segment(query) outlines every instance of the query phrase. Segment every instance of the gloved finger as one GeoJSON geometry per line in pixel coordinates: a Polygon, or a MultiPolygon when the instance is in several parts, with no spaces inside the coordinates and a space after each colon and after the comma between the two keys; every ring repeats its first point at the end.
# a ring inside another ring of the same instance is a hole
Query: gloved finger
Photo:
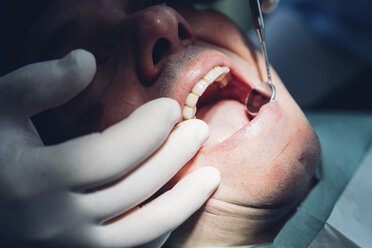
{"type": "Polygon", "coordinates": [[[165,243],[168,239],[171,233],[172,232],[169,232],[152,241],[146,244],[142,245],[136,246],[136,248],[161,248],[165,243]]]}
{"type": "Polygon", "coordinates": [[[96,70],[95,60],[92,54],[83,50],[74,50],[62,59],[32,64],[17,70],[0,78],[0,112],[2,115],[6,114],[16,118],[21,118],[25,119],[44,110],[59,106],[71,99],[87,86],[93,78],[96,70]]]}
{"type": "Polygon", "coordinates": [[[126,216],[122,219],[109,225],[97,227],[98,231],[97,241],[103,246],[116,247],[124,246],[130,247],[147,243],[155,239],[164,234],[173,230],[180,225],[204,204],[214,191],[220,182],[220,175],[217,169],[210,167],[204,167],[191,173],[184,178],[173,188],[141,208],[126,216]]]}
{"type": "MultiPolygon", "coordinates": [[[[147,103],[138,108],[126,119],[110,127],[101,133],[92,134],[72,140],[59,145],[47,147],[43,149],[36,159],[42,160],[39,164],[48,164],[53,163],[54,180],[58,180],[70,187],[81,190],[98,186],[108,183],[120,178],[137,166],[152,154],[166,139],[172,129],[181,116],[179,104],[176,101],[169,98],[160,98],[147,103]]],[[[51,168],[43,168],[46,172],[51,168]]]]}
{"type": "Polygon", "coordinates": [[[267,14],[272,12],[276,9],[279,4],[280,0],[261,0],[261,3],[262,11],[267,14]]]}
{"type": "Polygon", "coordinates": [[[85,195],[82,199],[81,203],[86,212],[91,214],[100,223],[132,208],[145,200],[158,190],[168,181],[196,154],[203,142],[207,139],[209,132],[208,126],[202,121],[194,119],[179,124],[175,130],[170,135],[167,140],[159,150],[139,167],[126,177],[119,183],[113,186],[100,191],[85,195]]]}

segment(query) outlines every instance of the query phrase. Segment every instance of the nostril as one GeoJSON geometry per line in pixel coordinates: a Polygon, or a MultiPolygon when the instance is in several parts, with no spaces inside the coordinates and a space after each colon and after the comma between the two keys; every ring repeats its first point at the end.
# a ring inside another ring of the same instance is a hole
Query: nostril
{"type": "Polygon", "coordinates": [[[178,36],[180,41],[188,39],[190,36],[189,32],[187,30],[182,24],[178,24],[178,36]]]}
{"type": "Polygon", "coordinates": [[[158,39],[154,45],[152,55],[153,64],[156,65],[161,59],[169,50],[170,48],[170,43],[167,39],[163,38],[158,39]]]}

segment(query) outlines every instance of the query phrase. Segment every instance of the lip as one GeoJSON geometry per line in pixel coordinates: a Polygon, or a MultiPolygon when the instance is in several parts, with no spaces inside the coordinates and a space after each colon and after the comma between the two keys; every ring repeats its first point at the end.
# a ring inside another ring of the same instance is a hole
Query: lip
{"type": "Polygon", "coordinates": [[[220,143],[210,146],[202,146],[200,152],[207,152],[216,150],[221,151],[227,151],[235,148],[243,142],[251,141],[258,138],[262,136],[271,130],[282,118],[282,112],[279,104],[277,101],[273,101],[266,104],[262,106],[259,112],[255,118],[242,127],[229,137],[225,140],[220,143]]]}

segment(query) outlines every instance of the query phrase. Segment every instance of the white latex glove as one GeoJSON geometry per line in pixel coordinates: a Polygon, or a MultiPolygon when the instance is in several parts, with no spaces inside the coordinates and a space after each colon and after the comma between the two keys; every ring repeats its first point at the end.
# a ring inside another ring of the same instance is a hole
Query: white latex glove
{"type": "Polygon", "coordinates": [[[171,178],[186,162],[192,158],[208,135],[208,127],[203,121],[193,120],[181,123],[171,132],[175,124],[180,118],[180,108],[176,101],[166,98],[158,99],[141,106],[128,118],[102,132],[84,136],[53,146],[44,146],[28,118],[43,110],[58,106],[69,100],[89,84],[93,77],[96,69],[94,57],[86,51],[76,50],[61,60],[32,64],[0,78],[0,240],[19,241],[39,245],[69,247],[130,247],[145,244],[149,247],[160,247],[173,229],[182,223],[206,201],[218,185],[220,178],[219,173],[216,169],[208,167],[195,171],[180,181],[174,188],[115,222],[102,226],[103,222],[131,209],[147,199],[171,178]],[[112,182],[121,178],[120,182],[100,190],[89,193],[85,190],[112,182]]]}
{"type": "Polygon", "coordinates": [[[281,0],[261,0],[262,11],[265,13],[270,13],[274,11],[277,7],[280,1],[281,0]]]}

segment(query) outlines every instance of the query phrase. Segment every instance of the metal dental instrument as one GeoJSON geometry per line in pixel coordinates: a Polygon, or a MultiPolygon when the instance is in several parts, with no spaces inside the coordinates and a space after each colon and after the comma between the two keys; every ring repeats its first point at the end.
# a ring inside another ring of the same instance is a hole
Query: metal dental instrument
{"type": "Polygon", "coordinates": [[[250,0],[250,5],[253,21],[254,26],[259,39],[261,45],[261,49],[265,59],[266,68],[268,80],[267,82],[262,83],[257,87],[251,90],[247,97],[245,102],[247,110],[250,115],[255,116],[258,114],[259,110],[263,105],[267,103],[275,100],[276,94],[276,89],[272,82],[271,74],[267,52],[266,47],[264,29],[264,25],[261,6],[259,0],[250,0]]]}

